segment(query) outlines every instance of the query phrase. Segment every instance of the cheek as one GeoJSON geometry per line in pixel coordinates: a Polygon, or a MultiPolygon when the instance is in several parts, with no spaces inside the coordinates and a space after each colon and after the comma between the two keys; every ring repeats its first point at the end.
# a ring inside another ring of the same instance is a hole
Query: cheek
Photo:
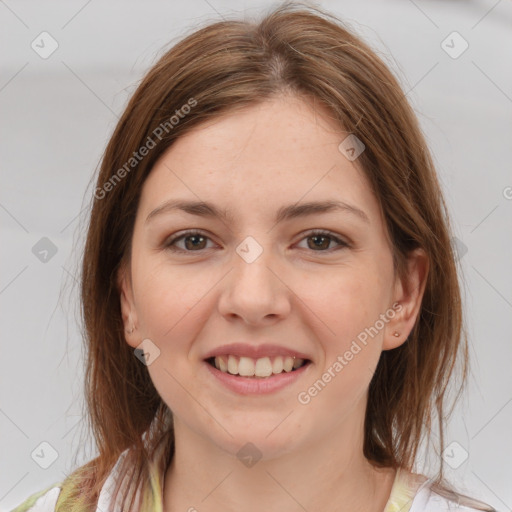
{"type": "Polygon", "coordinates": [[[199,274],[190,272],[178,266],[170,269],[169,264],[163,263],[151,266],[151,272],[140,272],[134,283],[134,292],[136,299],[136,305],[137,313],[142,332],[146,337],[154,338],[156,342],[162,343],[170,337],[176,337],[183,339],[175,334],[186,325],[190,325],[199,310],[198,306],[206,291],[213,285],[208,285],[207,280],[203,281],[199,274]]]}
{"type": "Polygon", "coordinates": [[[323,426],[333,425],[343,419],[361,401],[367,390],[380,357],[382,349],[382,329],[375,329],[375,324],[386,310],[384,293],[379,295],[379,285],[376,276],[370,272],[359,273],[353,272],[344,274],[340,271],[337,278],[326,281],[322,289],[318,288],[316,294],[310,293],[305,302],[322,321],[316,324],[322,326],[312,333],[318,339],[322,356],[316,371],[297,398],[302,407],[312,415],[326,418],[326,411],[331,411],[323,426]]]}
{"type": "Polygon", "coordinates": [[[325,325],[327,337],[333,341],[327,344],[327,348],[339,350],[349,341],[357,336],[360,332],[374,324],[380,314],[385,312],[387,294],[383,288],[384,284],[379,279],[377,273],[367,267],[359,269],[352,268],[335,270],[316,282],[316,286],[312,280],[307,287],[294,289],[304,302],[318,317],[325,325]]]}
{"type": "Polygon", "coordinates": [[[192,355],[191,349],[195,340],[199,335],[206,319],[198,317],[204,312],[201,300],[212,284],[205,288],[197,285],[203,282],[198,274],[192,280],[189,272],[181,272],[179,268],[171,269],[164,265],[152,266],[151,273],[139,274],[137,283],[134,282],[134,290],[137,301],[136,305],[140,328],[140,336],[151,340],[159,350],[159,355],[148,367],[149,374],[156,389],[168,407],[179,414],[185,414],[190,404],[190,391],[194,394],[188,362],[192,355]]]}
{"type": "MultiPolygon", "coordinates": [[[[317,324],[323,326],[316,332],[317,340],[321,346],[322,359],[318,371],[321,375],[317,387],[324,397],[316,401],[318,407],[323,402],[328,402],[333,407],[348,410],[354,402],[358,400],[367,389],[379,360],[382,348],[384,322],[380,319],[387,309],[388,291],[379,270],[369,265],[356,268],[344,268],[332,273],[329,279],[323,280],[323,286],[310,287],[308,298],[304,301],[322,321],[317,324]]],[[[312,389],[313,396],[318,389],[312,389]]]]}

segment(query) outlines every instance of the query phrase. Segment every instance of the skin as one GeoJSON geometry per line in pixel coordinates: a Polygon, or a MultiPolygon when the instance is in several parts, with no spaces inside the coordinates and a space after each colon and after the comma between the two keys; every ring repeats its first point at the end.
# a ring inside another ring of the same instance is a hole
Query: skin
{"type": "Polygon", "coordinates": [[[127,331],[126,342],[134,348],[148,337],[161,353],[147,368],[159,394],[174,414],[176,453],[164,477],[164,510],[235,511],[383,511],[396,473],[393,469],[375,469],[363,455],[363,426],[369,384],[382,352],[403,344],[419,313],[429,260],[421,249],[410,254],[407,279],[395,278],[389,239],[377,202],[357,161],[350,162],[337,148],[346,135],[317,105],[292,95],[280,95],[264,102],[214,119],[178,139],[154,167],[144,185],[134,227],[131,258],[118,275],[123,317],[127,331]],[[244,341],[259,344],[263,340],[307,353],[313,363],[299,380],[274,394],[244,397],[226,389],[208,372],[203,359],[206,352],[225,343],[244,341]],[[403,307],[306,406],[298,402],[297,395],[310,387],[351,345],[356,336],[374,323],[398,301],[403,307]],[[366,212],[369,222],[347,213],[336,211],[275,223],[274,214],[281,206],[328,199],[343,200],[366,212]],[[145,222],[150,212],[171,198],[208,201],[233,212],[233,221],[199,217],[178,211],[163,213],[145,222]],[[264,252],[249,264],[236,253],[236,248],[248,235],[255,239],[264,252]],[[173,246],[187,252],[172,252],[164,242],[184,229],[199,229],[207,240],[180,239],[173,246]],[[249,441],[261,451],[261,460],[247,468],[235,455],[249,441]],[[314,244],[308,229],[328,230],[351,246],[339,246],[331,237],[314,244]]]}

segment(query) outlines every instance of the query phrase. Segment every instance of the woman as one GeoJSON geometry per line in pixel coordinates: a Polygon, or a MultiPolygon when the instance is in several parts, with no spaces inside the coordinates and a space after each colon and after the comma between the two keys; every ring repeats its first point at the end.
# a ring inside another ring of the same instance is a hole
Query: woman
{"type": "Polygon", "coordinates": [[[432,161],[416,119],[395,78],[369,47],[326,13],[285,4],[256,24],[228,21],[211,24],[191,34],[164,55],[143,80],[128,105],[106,149],[96,187],[83,262],[82,301],[88,348],[86,394],[99,455],[60,483],[29,498],[15,511],[125,511],[309,510],[434,512],[455,504],[472,511],[494,509],[450,490],[443,480],[443,460],[434,479],[413,472],[422,435],[431,432],[434,415],[440,418],[440,454],[443,448],[443,422],[446,418],[445,391],[459,357],[466,377],[467,350],[454,255],[451,250],[449,220],[432,161]]]}

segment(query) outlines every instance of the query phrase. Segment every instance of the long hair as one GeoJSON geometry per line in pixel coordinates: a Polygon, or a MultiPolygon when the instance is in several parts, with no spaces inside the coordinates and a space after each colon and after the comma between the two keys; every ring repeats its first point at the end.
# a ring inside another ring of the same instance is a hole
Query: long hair
{"type": "MultiPolygon", "coordinates": [[[[444,446],[443,423],[454,408],[447,409],[446,394],[449,381],[460,359],[458,397],[466,380],[468,353],[455,255],[452,249],[449,215],[429,150],[415,115],[396,78],[374,51],[335,17],[317,8],[287,3],[272,10],[257,22],[230,20],[211,23],[189,34],[164,54],[142,80],[123,113],[106,148],[96,184],[84,252],[81,280],[81,305],[87,351],[86,394],[90,423],[100,455],[71,474],[80,489],[68,499],[67,511],[78,501],[92,511],[101,487],[117,459],[127,448],[126,469],[128,489],[134,490],[149,477],[149,464],[156,450],[164,447],[168,463],[175,449],[171,414],[153,385],[146,367],[134,356],[133,349],[125,342],[117,275],[120,266],[130,255],[130,245],[141,189],[155,163],[176,139],[211,118],[265,101],[285,91],[313,99],[325,107],[340,128],[357,136],[367,147],[358,159],[380,207],[391,238],[395,275],[405,277],[407,254],[420,246],[429,258],[429,270],[419,316],[406,342],[395,349],[383,352],[370,385],[364,428],[364,455],[374,466],[412,469],[423,435],[429,436],[437,425],[440,453],[444,446]]],[[[436,482],[441,485],[443,478],[443,463],[441,457],[436,482]]],[[[126,492],[124,499],[134,505],[134,492],[126,492]]]]}

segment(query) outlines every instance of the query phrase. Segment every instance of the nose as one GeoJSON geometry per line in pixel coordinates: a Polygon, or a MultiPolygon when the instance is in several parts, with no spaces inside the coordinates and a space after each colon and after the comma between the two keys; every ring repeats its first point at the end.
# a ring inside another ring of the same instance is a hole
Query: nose
{"type": "Polygon", "coordinates": [[[277,259],[269,248],[257,250],[260,254],[254,254],[254,245],[245,253],[242,246],[233,257],[232,262],[233,267],[223,281],[218,307],[220,314],[229,319],[238,318],[251,325],[266,325],[284,318],[288,315],[291,309],[291,291],[286,282],[282,267],[278,265],[277,259]]]}

